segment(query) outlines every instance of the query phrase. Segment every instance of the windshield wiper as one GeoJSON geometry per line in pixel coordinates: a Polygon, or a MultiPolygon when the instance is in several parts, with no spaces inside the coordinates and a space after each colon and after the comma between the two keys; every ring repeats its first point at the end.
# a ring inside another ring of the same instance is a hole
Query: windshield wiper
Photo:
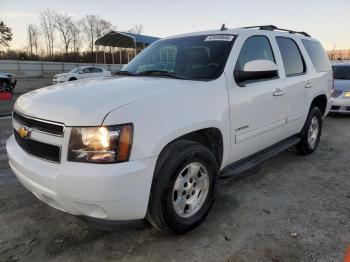
{"type": "Polygon", "coordinates": [[[123,75],[132,76],[136,76],[136,74],[129,71],[123,70],[119,71],[118,71],[114,74],[119,75],[123,75]]]}
{"type": "Polygon", "coordinates": [[[137,74],[137,75],[142,76],[146,75],[155,76],[165,76],[180,79],[186,80],[188,78],[183,77],[167,71],[163,70],[150,70],[146,71],[143,71],[137,74]]]}

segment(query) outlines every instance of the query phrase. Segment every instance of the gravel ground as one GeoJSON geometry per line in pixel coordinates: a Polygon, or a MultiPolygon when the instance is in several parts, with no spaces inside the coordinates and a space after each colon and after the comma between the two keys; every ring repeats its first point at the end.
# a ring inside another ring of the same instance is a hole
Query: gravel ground
{"type": "Polygon", "coordinates": [[[311,156],[298,156],[291,150],[272,159],[250,173],[240,177],[221,179],[215,204],[203,224],[188,234],[176,236],[159,233],[146,223],[138,228],[121,228],[111,234],[97,230],[74,217],[47,206],[38,200],[20,184],[16,181],[8,168],[4,144],[11,131],[10,119],[0,121],[0,261],[169,261],[226,261],[235,262],[274,261],[341,261],[347,247],[350,243],[350,171],[350,117],[342,116],[334,116],[326,118],[322,139],[318,150],[311,156]]]}

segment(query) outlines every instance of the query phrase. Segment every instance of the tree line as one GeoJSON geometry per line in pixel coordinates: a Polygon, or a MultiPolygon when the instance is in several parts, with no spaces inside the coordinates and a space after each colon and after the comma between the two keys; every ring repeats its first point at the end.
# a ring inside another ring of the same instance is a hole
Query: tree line
{"type": "MultiPolygon", "coordinates": [[[[111,31],[116,31],[117,27],[107,20],[97,15],[87,15],[83,18],[77,19],[70,15],[57,12],[50,9],[46,9],[39,12],[39,24],[29,24],[26,29],[27,43],[25,50],[16,51],[8,49],[4,52],[0,53],[0,59],[46,60],[56,61],[79,62],[95,62],[96,55],[103,53],[104,63],[107,60],[112,60],[111,55],[112,50],[106,50],[106,46],[101,48],[95,45],[95,41],[111,31]]],[[[12,30],[0,21],[0,46],[9,47],[9,43],[12,39],[12,30]]],[[[132,33],[141,34],[144,27],[140,24],[135,26],[127,31],[132,33]]],[[[123,54],[118,54],[116,59],[125,58],[129,56],[128,50],[117,50],[123,54]]]]}

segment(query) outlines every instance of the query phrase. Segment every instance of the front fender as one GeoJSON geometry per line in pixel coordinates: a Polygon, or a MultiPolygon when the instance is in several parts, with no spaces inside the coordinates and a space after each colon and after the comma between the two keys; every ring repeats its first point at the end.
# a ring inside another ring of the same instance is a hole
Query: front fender
{"type": "Polygon", "coordinates": [[[228,101],[226,81],[224,75],[216,80],[207,82],[197,81],[191,81],[192,85],[187,85],[183,88],[161,93],[157,95],[142,99],[117,109],[109,113],[103,121],[103,125],[112,125],[126,123],[134,123],[134,134],[132,150],[130,159],[134,160],[152,157],[159,155],[163,148],[168,144],[175,139],[191,132],[205,128],[218,128],[222,133],[224,148],[223,163],[229,155],[230,135],[229,106],[228,101]]]}

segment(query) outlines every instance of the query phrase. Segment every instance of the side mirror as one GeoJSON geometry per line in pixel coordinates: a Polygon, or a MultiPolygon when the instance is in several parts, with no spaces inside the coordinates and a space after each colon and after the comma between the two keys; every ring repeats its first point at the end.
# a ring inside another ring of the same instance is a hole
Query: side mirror
{"type": "Polygon", "coordinates": [[[239,86],[244,86],[244,82],[246,81],[253,80],[257,80],[273,78],[278,76],[278,69],[277,65],[273,62],[269,60],[254,60],[245,64],[243,71],[237,70],[234,71],[234,77],[239,86]]]}
{"type": "Polygon", "coordinates": [[[79,71],[78,74],[83,74],[83,71],[79,71]]]}

